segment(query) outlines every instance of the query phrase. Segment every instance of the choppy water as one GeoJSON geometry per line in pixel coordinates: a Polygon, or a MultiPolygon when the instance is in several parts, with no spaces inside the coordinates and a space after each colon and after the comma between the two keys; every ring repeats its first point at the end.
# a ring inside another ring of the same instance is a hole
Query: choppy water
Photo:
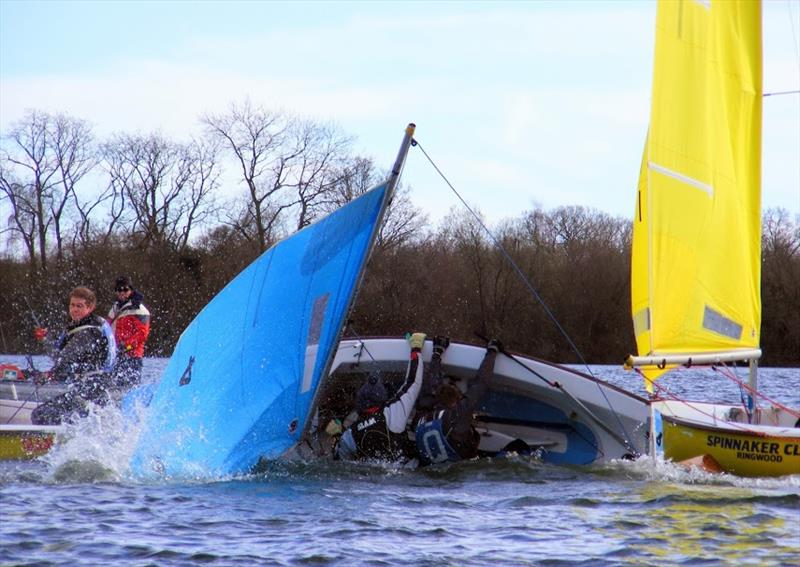
{"type": "MultiPolygon", "coordinates": [[[[38,462],[0,463],[0,565],[399,565],[575,565],[680,564],[791,565],[800,563],[800,476],[777,479],[744,479],[688,471],[646,459],[594,467],[556,467],[524,457],[469,462],[437,469],[415,471],[342,463],[275,464],[255,476],[206,482],[139,483],[127,477],[125,466],[135,433],[126,431],[116,411],[107,408],[74,428],[74,438],[38,462]]],[[[800,405],[800,369],[762,369],[762,388],[771,397],[794,406],[800,405]]],[[[712,387],[686,379],[669,386],[682,395],[705,400],[713,389],[716,401],[738,401],[738,390],[722,379],[712,387]]],[[[596,375],[638,391],[638,381],[615,367],[594,367],[596,375]]],[[[157,376],[164,360],[147,360],[146,372],[157,376]]]]}

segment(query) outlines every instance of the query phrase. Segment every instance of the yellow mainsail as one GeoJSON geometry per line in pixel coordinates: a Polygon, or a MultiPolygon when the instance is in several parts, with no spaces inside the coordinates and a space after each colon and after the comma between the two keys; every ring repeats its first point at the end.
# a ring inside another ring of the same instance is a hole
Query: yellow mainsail
{"type": "MultiPolygon", "coordinates": [[[[652,104],[649,129],[640,173],[633,234],[632,267],[632,313],[639,356],[691,355],[758,348],[760,335],[760,217],[762,64],[761,3],[751,0],[663,0],[658,3],[652,104]]],[[[645,377],[653,381],[664,369],[644,367],[645,377]]]]}

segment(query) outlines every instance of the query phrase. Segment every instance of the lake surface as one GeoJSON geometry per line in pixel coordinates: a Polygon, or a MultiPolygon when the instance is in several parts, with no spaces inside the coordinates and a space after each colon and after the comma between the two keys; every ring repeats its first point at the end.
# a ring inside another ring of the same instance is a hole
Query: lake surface
{"type": "MultiPolygon", "coordinates": [[[[105,408],[73,427],[71,440],[36,462],[0,462],[0,565],[490,565],[643,565],[685,564],[776,565],[800,564],[800,476],[771,479],[747,479],[689,471],[648,459],[591,467],[548,466],[528,457],[481,460],[424,471],[333,462],[277,463],[255,476],[209,482],[136,482],[126,474],[127,459],[135,442],[135,431],[127,431],[115,408],[105,408]]],[[[688,371],[679,381],[668,377],[664,384],[680,396],[717,401],[739,401],[739,389],[723,377],[700,383],[688,371]]],[[[772,398],[795,407],[800,406],[800,369],[761,369],[761,389],[772,398]]],[[[641,393],[640,380],[616,367],[591,367],[594,375],[641,393]]],[[[148,358],[144,367],[148,376],[157,377],[167,361],[148,358]]],[[[0,356],[0,360],[22,363],[20,357],[0,356]]]]}

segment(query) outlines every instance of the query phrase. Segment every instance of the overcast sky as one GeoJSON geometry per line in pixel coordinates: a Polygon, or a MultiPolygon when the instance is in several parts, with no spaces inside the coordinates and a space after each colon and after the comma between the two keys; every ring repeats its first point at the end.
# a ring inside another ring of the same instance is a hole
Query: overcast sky
{"type": "MultiPolygon", "coordinates": [[[[91,121],[100,136],[117,131],[149,133],[157,130],[179,141],[200,132],[198,116],[244,101],[338,124],[344,132],[357,138],[355,150],[389,169],[408,121],[417,123],[417,139],[464,197],[494,222],[536,206],[584,205],[627,218],[631,213],[649,110],[655,4],[649,1],[605,2],[318,2],[60,1],[0,0],[0,127],[3,132],[29,108],[65,113],[91,121]]],[[[764,104],[763,206],[780,206],[800,215],[800,95],[766,97],[764,104]]],[[[800,90],[800,3],[796,0],[771,0],[764,3],[764,92],[800,90]]],[[[412,150],[402,181],[414,189],[413,200],[428,211],[433,221],[441,219],[458,201],[418,150],[412,150]]]]}

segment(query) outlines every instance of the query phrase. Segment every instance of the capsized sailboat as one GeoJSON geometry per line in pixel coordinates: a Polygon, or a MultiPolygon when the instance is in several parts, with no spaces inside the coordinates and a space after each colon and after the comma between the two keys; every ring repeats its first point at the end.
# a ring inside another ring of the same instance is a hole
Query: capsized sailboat
{"type": "MultiPolygon", "coordinates": [[[[534,358],[504,352],[496,361],[487,393],[477,409],[475,424],[480,436],[479,452],[486,457],[512,453],[535,456],[544,462],[561,465],[597,465],[615,460],[635,458],[647,451],[647,422],[650,412],[646,400],[611,384],[573,369],[534,358]]],[[[329,455],[332,439],[326,430],[331,422],[344,422],[351,411],[357,390],[373,372],[379,372],[388,390],[395,391],[404,382],[408,353],[408,342],[401,338],[370,337],[341,340],[329,376],[321,387],[315,417],[302,444],[297,446],[300,457],[329,455]]],[[[442,357],[442,371],[449,382],[464,390],[477,371],[485,352],[485,347],[452,342],[442,357]]],[[[427,340],[421,355],[425,363],[431,362],[432,342],[427,340]]]]}
{"type": "Polygon", "coordinates": [[[680,461],[709,455],[723,471],[743,476],[776,476],[800,473],[800,412],[778,405],[761,406],[757,392],[757,361],[760,356],[760,269],[761,239],[760,206],[761,178],[762,72],[761,4],[756,0],[658,2],[652,103],[649,129],[641,167],[634,222],[632,260],[632,313],[639,356],[628,357],[627,366],[640,368],[649,389],[659,389],[656,378],[677,366],[723,365],[742,360],[750,363],[750,401],[742,406],[672,400],[657,394],[653,402],[653,452],[663,451],[664,458],[680,461]]]}
{"type": "Polygon", "coordinates": [[[172,477],[213,478],[250,472],[260,459],[275,459],[287,453],[300,442],[308,425],[317,391],[335,355],[342,328],[401,171],[414,131],[413,123],[407,128],[399,153],[388,180],[323,219],[307,227],[266,251],[219,292],[184,330],[151,401],[138,443],[129,463],[132,474],[141,477],[172,477]]]}

